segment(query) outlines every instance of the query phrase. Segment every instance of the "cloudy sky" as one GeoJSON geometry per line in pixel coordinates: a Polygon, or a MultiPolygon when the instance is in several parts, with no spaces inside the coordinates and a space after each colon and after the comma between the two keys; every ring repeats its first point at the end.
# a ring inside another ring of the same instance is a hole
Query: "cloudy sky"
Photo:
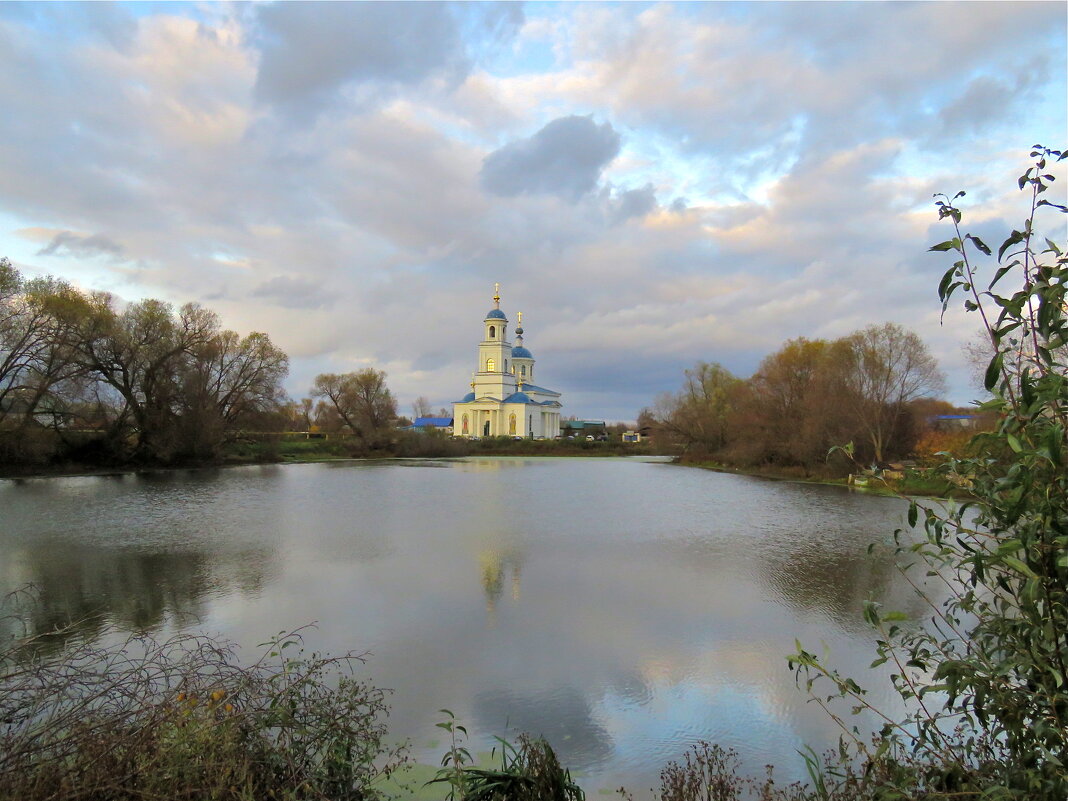
{"type": "Polygon", "coordinates": [[[373,366],[386,370],[404,413],[418,394],[441,406],[465,394],[495,281],[512,324],[520,310],[543,384],[564,393],[565,414],[628,420],[698,360],[717,361],[745,377],[788,337],[838,337],[871,323],[898,321],[922,334],[950,377],[950,399],[963,404],[973,395],[960,347],[976,326],[954,313],[940,326],[935,286],[948,262],[925,249],[946,236],[932,214],[932,193],[968,190],[966,212],[977,232],[997,242],[1024,214],[1014,186],[1032,144],[1067,144],[1065,3],[405,4],[0,4],[0,250],[26,274],[50,274],[130,300],[146,297],[206,304],[236,331],[265,330],[292,358],[289,392],[305,396],[315,373],[373,366]]]}

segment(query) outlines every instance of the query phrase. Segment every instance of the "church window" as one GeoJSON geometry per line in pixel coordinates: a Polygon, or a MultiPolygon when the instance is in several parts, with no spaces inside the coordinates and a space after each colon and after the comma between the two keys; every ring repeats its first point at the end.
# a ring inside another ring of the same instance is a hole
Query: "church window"
{"type": "Polygon", "coordinates": [[[509,435],[516,435],[516,414],[511,414],[509,418],[509,435]]]}
{"type": "Polygon", "coordinates": [[[525,365],[524,364],[521,368],[521,375],[526,378],[527,373],[527,369],[525,365]]]}
{"type": "Polygon", "coordinates": [[[508,365],[508,361],[506,358],[504,361],[504,372],[506,372],[507,373],[509,369],[508,365]]]}
{"type": "Polygon", "coordinates": [[[486,372],[495,372],[495,360],[491,358],[487,359],[486,366],[486,372]]]}
{"type": "Polygon", "coordinates": [[[489,330],[489,338],[494,340],[495,336],[495,326],[490,325],[489,330]]]}

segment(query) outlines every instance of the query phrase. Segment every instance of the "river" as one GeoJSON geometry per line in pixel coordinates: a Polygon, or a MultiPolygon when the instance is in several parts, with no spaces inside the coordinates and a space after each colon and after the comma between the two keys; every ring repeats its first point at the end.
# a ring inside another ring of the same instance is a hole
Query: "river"
{"type": "Polygon", "coordinates": [[[624,785],[641,797],[656,783],[660,768],[699,738],[738,748],[745,771],[760,775],[773,762],[781,779],[803,778],[802,744],[822,750],[838,740],[835,724],[798,689],[785,659],[797,640],[873,688],[873,699],[894,710],[884,675],[867,670],[874,655],[860,605],[869,596],[906,611],[918,612],[889,552],[868,556],[870,542],[886,542],[904,522],[904,502],[830,487],[721,474],[638,458],[501,458],[441,460],[360,461],[0,481],[0,590],[35,584],[42,599],[33,624],[42,629],[69,619],[84,620],[83,636],[107,636],[107,631],[204,631],[231,639],[248,652],[277,632],[313,622],[308,647],[331,652],[369,651],[366,673],[377,685],[393,689],[390,732],[410,739],[419,760],[436,764],[444,748],[438,709],[450,708],[472,733],[474,750],[489,746],[493,735],[544,734],[590,795],[624,785]]]}

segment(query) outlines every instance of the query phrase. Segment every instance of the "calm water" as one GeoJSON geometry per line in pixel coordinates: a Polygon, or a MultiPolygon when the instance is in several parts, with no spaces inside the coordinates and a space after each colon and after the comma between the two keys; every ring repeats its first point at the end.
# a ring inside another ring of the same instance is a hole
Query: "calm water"
{"type": "Polygon", "coordinates": [[[784,659],[798,637],[809,650],[827,650],[844,673],[865,678],[873,653],[859,609],[869,594],[907,611],[912,603],[889,555],[871,559],[865,549],[904,524],[904,503],[835,488],[776,482],[684,468],[648,460],[495,458],[454,461],[350,462],[0,482],[0,590],[33,582],[44,596],[37,625],[97,615],[104,626],[169,632],[183,628],[222,634],[250,650],[278,631],[317,621],[309,644],[331,652],[370,650],[367,673],[376,684],[394,689],[390,731],[411,739],[417,756],[433,764],[442,754],[437,709],[450,708],[476,736],[476,748],[497,733],[544,733],[590,793],[624,784],[639,794],[655,784],[662,765],[702,737],[738,748],[751,773],[775,762],[783,779],[804,775],[797,749],[806,742],[820,750],[838,739],[834,726],[796,687],[784,659]]]}

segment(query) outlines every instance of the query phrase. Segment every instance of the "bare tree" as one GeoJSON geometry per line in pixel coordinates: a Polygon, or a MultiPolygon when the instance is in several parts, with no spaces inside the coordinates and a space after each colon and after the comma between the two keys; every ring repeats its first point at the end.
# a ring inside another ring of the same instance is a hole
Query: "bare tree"
{"type": "Polygon", "coordinates": [[[892,439],[907,402],[918,398],[931,396],[944,390],[945,378],[927,347],[918,336],[895,323],[872,325],[844,339],[848,346],[846,379],[850,399],[858,424],[870,441],[876,462],[882,462],[887,443],[892,439]]]}
{"type": "Polygon", "coordinates": [[[432,407],[429,400],[424,396],[420,396],[412,403],[413,420],[423,417],[427,417],[432,416],[432,407]]]}
{"type": "Polygon", "coordinates": [[[361,439],[368,440],[389,426],[397,416],[396,401],[385,383],[386,373],[371,368],[366,368],[359,371],[343,374],[321,374],[316,377],[312,397],[325,398],[344,423],[361,439]]]}
{"type": "Polygon", "coordinates": [[[82,323],[77,346],[83,366],[115,389],[123,399],[133,424],[131,433],[136,439],[136,456],[152,460],[167,460],[181,449],[178,425],[183,405],[183,369],[191,352],[207,347],[220,330],[217,315],[194,304],[185,304],[175,316],[169,304],[151,299],[134,304],[121,313],[114,311],[111,295],[96,293],[89,297],[91,308],[82,323]]]}
{"type": "Polygon", "coordinates": [[[182,371],[181,411],[184,449],[196,456],[212,455],[227,437],[235,433],[243,423],[255,416],[278,411],[283,403],[284,395],[281,384],[288,372],[288,356],[274,346],[266,334],[254,332],[242,339],[236,332],[223,331],[192,349],[182,371]]]}

